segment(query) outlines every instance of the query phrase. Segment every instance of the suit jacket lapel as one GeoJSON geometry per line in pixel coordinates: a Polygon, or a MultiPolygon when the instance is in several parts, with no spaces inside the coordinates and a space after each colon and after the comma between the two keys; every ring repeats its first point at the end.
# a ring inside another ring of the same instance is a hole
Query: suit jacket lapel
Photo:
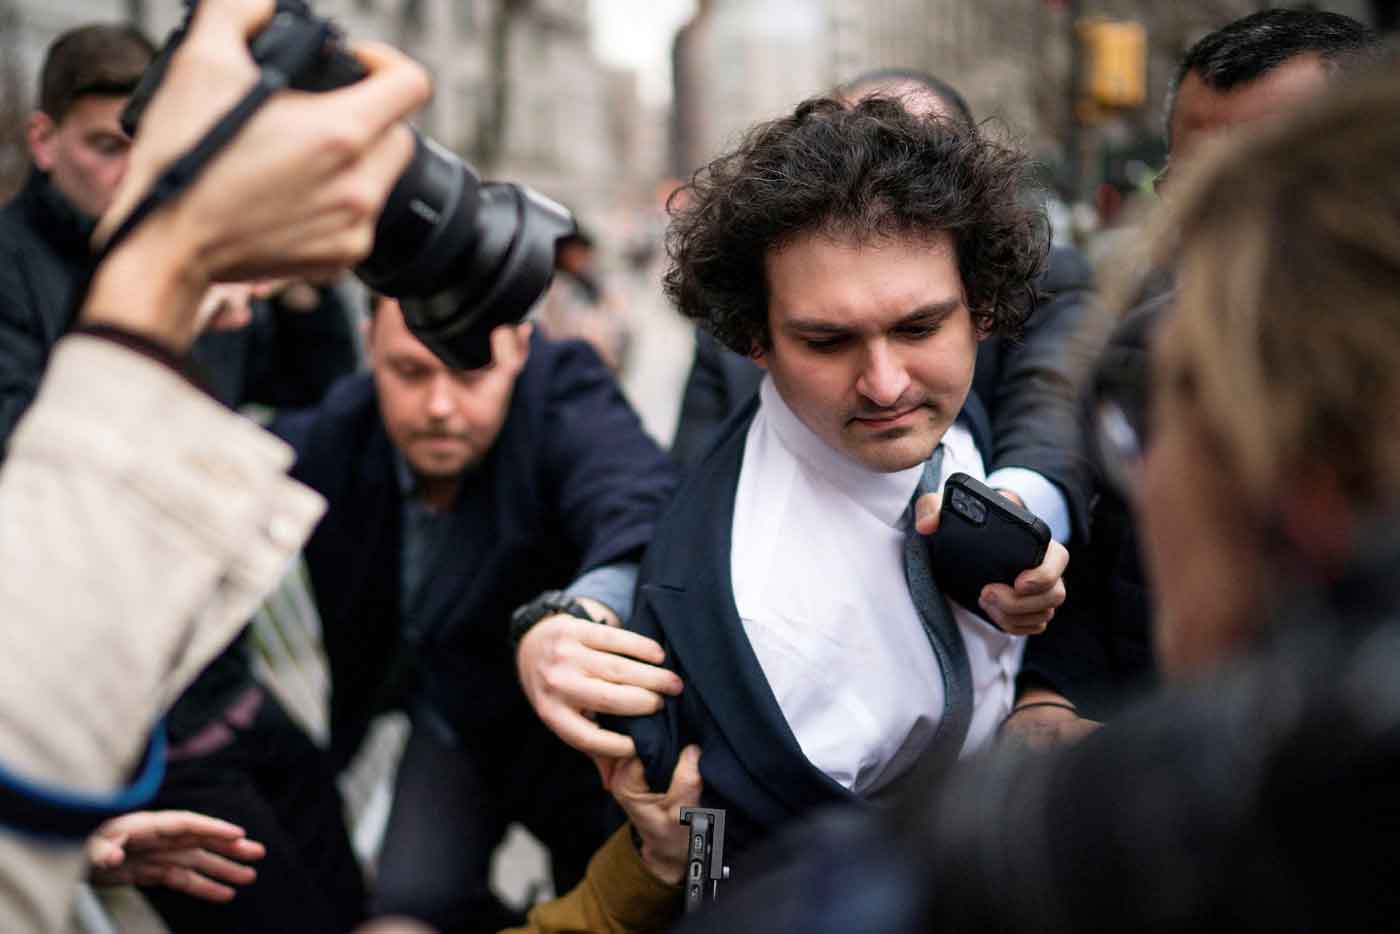
{"type": "Polygon", "coordinates": [[[967,427],[973,438],[975,444],[982,456],[986,467],[990,471],[995,454],[993,443],[991,420],[984,404],[976,392],[970,390],[965,400],[964,405],[958,416],[957,421],[967,427]]]}
{"type": "Polygon", "coordinates": [[[399,546],[401,531],[401,511],[392,458],[392,444],[381,429],[368,439],[363,457],[358,463],[345,466],[352,473],[345,487],[346,499],[328,509],[324,530],[349,559],[333,615],[336,619],[352,617],[367,588],[384,585],[387,578],[397,601],[399,546]],[[383,563],[393,561],[391,572],[386,572],[383,563]]]}
{"type": "Polygon", "coordinates": [[[759,405],[756,397],[726,425],[724,441],[697,469],[671,526],[683,532],[663,540],[655,577],[642,588],[685,674],[688,692],[693,690],[746,769],[774,798],[789,801],[796,812],[851,796],[847,790],[811,764],[802,751],[775,698],[744,631],[734,602],[730,571],[732,518],[747,429],[759,405]]]}

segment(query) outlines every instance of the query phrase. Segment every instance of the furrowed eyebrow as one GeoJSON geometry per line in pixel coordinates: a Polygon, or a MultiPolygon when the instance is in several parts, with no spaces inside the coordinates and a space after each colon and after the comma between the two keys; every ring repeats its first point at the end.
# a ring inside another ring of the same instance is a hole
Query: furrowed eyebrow
{"type": "Polygon", "coordinates": [[[826,322],[797,320],[787,322],[784,326],[784,330],[797,335],[818,337],[825,336],[840,336],[850,333],[851,329],[845,326],[826,322]]]}
{"type": "Polygon", "coordinates": [[[931,303],[916,309],[896,322],[896,327],[911,325],[926,325],[938,323],[959,309],[963,303],[961,299],[949,299],[944,301],[931,303]]]}
{"type": "MultiPolygon", "coordinates": [[[[915,309],[900,318],[893,326],[926,325],[938,323],[963,306],[963,301],[959,297],[926,304],[915,309]]],[[[826,321],[797,318],[787,321],[783,327],[784,331],[799,337],[825,337],[842,336],[852,333],[852,329],[846,326],[826,321]]]]}

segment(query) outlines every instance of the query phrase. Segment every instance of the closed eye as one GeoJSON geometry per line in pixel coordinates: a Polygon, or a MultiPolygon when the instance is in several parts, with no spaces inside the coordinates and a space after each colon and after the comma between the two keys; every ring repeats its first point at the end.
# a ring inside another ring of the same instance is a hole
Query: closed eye
{"type": "Polygon", "coordinates": [[[895,332],[898,336],[914,339],[921,339],[932,335],[939,330],[939,322],[903,325],[897,328],[895,332]]]}
{"type": "Polygon", "coordinates": [[[840,349],[849,342],[849,338],[845,336],[835,336],[823,338],[807,338],[803,341],[809,349],[819,353],[833,353],[840,349]]]}

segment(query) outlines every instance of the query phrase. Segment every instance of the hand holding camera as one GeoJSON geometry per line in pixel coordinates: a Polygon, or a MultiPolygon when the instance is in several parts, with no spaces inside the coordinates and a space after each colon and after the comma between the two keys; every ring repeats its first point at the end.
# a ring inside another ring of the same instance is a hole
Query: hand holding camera
{"type": "MultiPolygon", "coordinates": [[[[558,240],[577,229],[567,209],[517,184],[483,183],[469,164],[397,122],[426,98],[424,73],[390,48],[366,44],[350,48],[335,25],[314,15],[304,0],[278,0],[274,9],[253,0],[188,0],[187,18],[172,34],[147,71],[122,116],[122,125],[135,136],[149,105],[160,124],[169,112],[205,116],[164,127],[141,154],[99,235],[118,242],[173,200],[186,200],[189,182],[202,179],[208,216],[222,236],[209,238],[198,257],[206,276],[247,279],[281,273],[314,279],[360,261],[356,271],[369,286],[399,301],[408,326],[421,341],[453,368],[474,368],[490,363],[490,334],[499,326],[520,322],[550,282],[558,240]],[[303,154],[312,157],[266,183],[250,211],[239,184],[303,154]],[[207,60],[202,75],[193,74],[190,58],[207,60]],[[233,40],[247,44],[246,53],[232,51],[233,40]],[[386,196],[385,173],[397,177],[386,196]],[[240,151],[247,161],[229,166],[240,151]],[[208,95],[205,83],[222,90],[208,95]]],[[[193,235],[209,234],[208,226],[194,225],[193,235]]]]}
{"type": "MultiPolygon", "coordinates": [[[[412,136],[400,121],[425,101],[431,89],[423,69],[389,47],[366,45],[355,50],[367,73],[364,81],[325,95],[280,93],[258,110],[186,190],[162,203],[102,264],[87,300],[87,321],[116,324],[151,336],[180,351],[193,338],[198,301],[210,281],[284,275],[316,277],[335,273],[368,254],[380,208],[412,152],[412,136]]],[[[267,23],[273,11],[271,0],[211,0],[194,11],[186,41],[176,50],[133,148],[129,170],[95,237],[100,244],[113,232],[171,162],[190,149],[256,80],[257,71],[246,41],[267,23]]]]}

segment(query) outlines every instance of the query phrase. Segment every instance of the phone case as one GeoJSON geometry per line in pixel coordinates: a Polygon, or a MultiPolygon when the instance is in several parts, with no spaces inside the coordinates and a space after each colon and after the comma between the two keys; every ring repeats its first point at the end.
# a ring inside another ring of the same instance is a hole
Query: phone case
{"type": "Polygon", "coordinates": [[[927,540],[934,578],[945,595],[985,620],[992,622],[977,604],[981,591],[989,582],[1012,584],[1021,571],[1038,566],[1044,559],[1051,536],[1046,523],[965,473],[955,473],[944,485],[939,527],[927,540]]]}

